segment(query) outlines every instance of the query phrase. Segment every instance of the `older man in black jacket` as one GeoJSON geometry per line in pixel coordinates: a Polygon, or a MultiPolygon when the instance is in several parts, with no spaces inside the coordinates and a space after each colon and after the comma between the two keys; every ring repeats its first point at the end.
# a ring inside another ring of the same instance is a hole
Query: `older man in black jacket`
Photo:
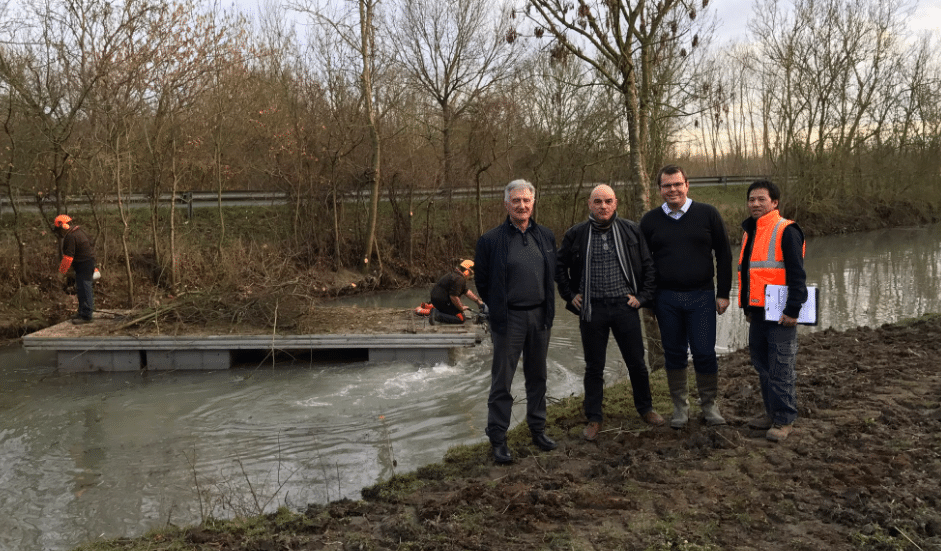
{"type": "Polygon", "coordinates": [[[557,444],[545,435],[548,343],[554,315],[554,277],[556,262],[556,241],[552,231],[531,219],[535,203],[535,187],[525,180],[515,180],[506,185],[504,201],[508,216],[505,222],[485,233],[477,242],[475,259],[476,283],[480,298],[489,306],[491,331],[493,342],[492,378],[488,404],[488,418],[486,431],[492,446],[496,463],[509,463],[514,459],[506,441],[514,399],[511,393],[511,385],[522,353],[527,405],[526,419],[535,445],[545,451],[555,449],[557,444]]]}
{"type": "Polygon", "coordinates": [[[564,236],[558,255],[557,281],[567,309],[579,315],[579,325],[586,364],[584,406],[587,424],[582,435],[591,442],[596,439],[603,423],[602,408],[606,354],[609,333],[613,334],[627,366],[632,386],[635,408],[646,423],[656,426],[664,425],[664,419],[653,409],[648,371],[645,359],[639,308],[650,304],[655,290],[655,274],[653,260],[637,224],[631,221],[617,217],[617,199],[613,189],[605,184],[594,188],[589,198],[589,219],[570,228],[564,236]]]}

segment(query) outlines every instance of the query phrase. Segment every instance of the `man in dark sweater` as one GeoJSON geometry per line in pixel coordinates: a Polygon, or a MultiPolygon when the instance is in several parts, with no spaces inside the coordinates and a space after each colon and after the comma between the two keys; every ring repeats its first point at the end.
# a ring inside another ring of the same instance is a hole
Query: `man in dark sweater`
{"type": "Polygon", "coordinates": [[[732,275],[732,257],[726,227],[718,211],[711,205],[695,202],[688,198],[689,182],[683,169],[676,165],[668,165],[659,172],[657,179],[659,190],[664,203],[645,214],[640,223],[641,230],[652,254],[657,274],[655,310],[663,344],[666,372],[674,410],[670,423],[673,428],[684,428],[688,421],[687,367],[689,350],[692,354],[701,408],[707,425],[725,425],[716,403],[718,388],[718,364],[715,350],[716,334],[716,313],[723,314],[729,306],[732,275]]]}

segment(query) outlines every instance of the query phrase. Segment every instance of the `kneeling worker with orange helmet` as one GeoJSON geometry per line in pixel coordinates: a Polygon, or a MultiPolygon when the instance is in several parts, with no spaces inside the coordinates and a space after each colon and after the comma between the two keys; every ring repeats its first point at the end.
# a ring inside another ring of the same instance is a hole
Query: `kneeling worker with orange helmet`
{"type": "Polygon", "coordinates": [[[461,302],[461,296],[465,295],[479,305],[482,310],[486,308],[482,300],[467,288],[467,280],[473,277],[473,270],[474,262],[470,260],[463,260],[454,270],[440,278],[431,290],[431,302],[433,306],[429,319],[432,324],[436,323],[461,324],[465,321],[464,311],[470,309],[461,302]]]}
{"type": "Polygon", "coordinates": [[[93,243],[85,231],[78,226],[72,224],[72,217],[61,213],[54,220],[55,230],[62,239],[62,258],[59,268],[59,272],[63,278],[70,268],[74,268],[76,283],[76,292],[78,300],[78,314],[71,320],[73,324],[83,324],[92,322],[94,309],[93,282],[95,271],[95,249],[93,243]]]}

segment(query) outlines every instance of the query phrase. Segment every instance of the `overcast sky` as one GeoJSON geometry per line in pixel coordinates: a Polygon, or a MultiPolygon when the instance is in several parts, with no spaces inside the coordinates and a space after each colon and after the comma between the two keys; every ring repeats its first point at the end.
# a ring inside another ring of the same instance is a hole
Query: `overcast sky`
{"type": "MultiPolygon", "coordinates": [[[[710,3],[710,7],[716,15],[719,23],[717,30],[717,42],[721,44],[733,39],[743,39],[747,31],[747,23],[753,12],[754,6],[754,0],[714,0],[710,3]]],[[[941,0],[920,0],[917,4],[911,22],[913,30],[917,31],[927,29],[941,32],[941,0]]]]}
{"type": "MultiPolygon", "coordinates": [[[[754,7],[754,0],[710,0],[709,9],[717,17],[718,23],[716,45],[721,45],[731,40],[743,40],[747,31],[747,23],[752,14],[754,7]]],[[[941,33],[941,0],[919,0],[916,5],[915,12],[911,20],[913,30],[929,29],[941,33]]],[[[233,4],[257,17],[257,8],[265,0],[222,0],[223,5],[233,4]]]]}

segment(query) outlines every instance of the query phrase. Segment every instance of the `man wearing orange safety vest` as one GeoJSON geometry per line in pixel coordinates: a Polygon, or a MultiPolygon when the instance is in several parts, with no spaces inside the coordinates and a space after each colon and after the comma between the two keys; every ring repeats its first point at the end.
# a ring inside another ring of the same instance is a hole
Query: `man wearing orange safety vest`
{"type": "Polygon", "coordinates": [[[751,428],[767,431],[766,438],[777,443],[787,438],[797,417],[795,360],[798,347],[797,332],[797,318],[803,304],[807,299],[806,276],[803,265],[805,245],[803,232],[796,223],[781,216],[778,210],[780,191],[775,183],[759,179],[750,185],[747,192],[747,203],[751,216],[742,223],[744,233],[738,268],[739,280],[739,303],[749,323],[749,347],[752,363],[759,376],[760,387],[765,412],[748,422],[751,428]],[[770,284],[787,286],[787,299],[780,319],[765,320],[765,287],[770,284]]]}
{"type": "Polygon", "coordinates": [[[63,279],[70,268],[74,268],[78,303],[78,314],[71,320],[73,324],[83,324],[92,322],[94,307],[94,299],[92,286],[95,269],[95,248],[87,233],[78,226],[72,224],[72,218],[64,213],[55,217],[54,226],[56,231],[62,239],[62,259],[58,270],[63,279]]]}

